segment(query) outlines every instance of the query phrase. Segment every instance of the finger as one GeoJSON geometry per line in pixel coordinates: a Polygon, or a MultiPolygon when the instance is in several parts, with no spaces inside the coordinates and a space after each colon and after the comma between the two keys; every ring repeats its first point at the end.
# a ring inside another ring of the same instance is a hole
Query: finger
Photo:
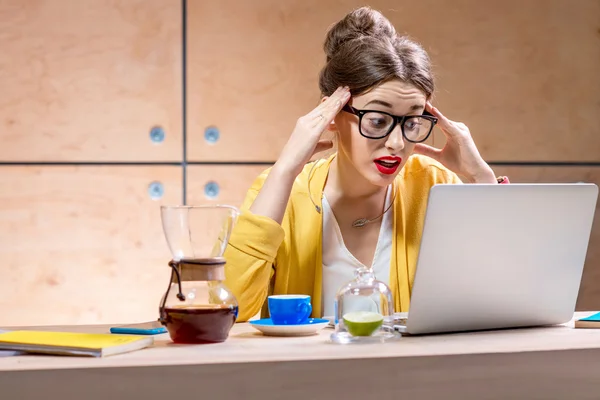
{"type": "Polygon", "coordinates": [[[331,96],[326,97],[312,110],[307,114],[307,116],[312,117],[317,117],[331,102],[335,102],[338,95],[339,96],[340,95],[344,88],[343,87],[339,87],[335,92],[331,94],[331,96]]]}
{"type": "Polygon", "coordinates": [[[348,101],[350,97],[350,93],[348,92],[343,95],[341,99],[337,100],[335,103],[330,105],[326,108],[320,113],[316,122],[316,128],[319,130],[323,130],[331,123],[341,110],[348,101]]]}
{"type": "Polygon", "coordinates": [[[313,129],[314,129],[320,132],[324,131],[333,121],[336,116],[339,112],[342,106],[337,106],[334,108],[330,108],[322,111],[322,113],[317,116],[313,121],[313,129]]]}
{"type": "Polygon", "coordinates": [[[319,117],[320,114],[324,114],[324,111],[332,109],[337,109],[338,113],[350,97],[350,90],[346,87],[339,87],[334,93],[319,104],[316,108],[311,111],[308,115],[312,117],[319,117]]]}
{"type": "Polygon", "coordinates": [[[329,97],[324,101],[314,111],[315,116],[329,114],[333,113],[334,116],[339,112],[344,105],[350,98],[350,92],[346,89],[342,89],[342,90],[329,97]]]}
{"type": "Polygon", "coordinates": [[[323,131],[328,124],[330,124],[333,119],[324,111],[324,112],[318,115],[313,122],[313,129],[315,129],[319,131],[323,131]]]}
{"type": "Polygon", "coordinates": [[[333,147],[333,142],[330,140],[324,140],[318,142],[313,153],[314,154],[330,149],[333,147]]]}
{"type": "Polygon", "coordinates": [[[426,110],[430,112],[431,114],[437,118],[438,118],[438,122],[437,124],[443,131],[447,131],[452,129],[453,128],[452,121],[450,120],[445,116],[435,107],[429,102],[427,102],[426,105],[426,110]]]}
{"type": "Polygon", "coordinates": [[[430,157],[431,158],[437,161],[439,161],[440,156],[441,154],[441,150],[424,144],[419,143],[415,145],[414,149],[414,153],[419,154],[430,157]]]}
{"type": "Polygon", "coordinates": [[[336,109],[329,109],[331,110],[327,110],[322,113],[320,118],[316,121],[315,129],[319,131],[323,131],[331,124],[338,113],[339,111],[336,109]]]}

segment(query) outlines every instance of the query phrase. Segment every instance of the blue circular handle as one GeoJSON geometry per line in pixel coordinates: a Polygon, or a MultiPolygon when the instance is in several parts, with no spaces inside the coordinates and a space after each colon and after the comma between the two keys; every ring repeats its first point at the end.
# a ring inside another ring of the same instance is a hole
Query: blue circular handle
{"type": "Polygon", "coordinates": [[[160,127],[153,127],[150,132],[150,137],[151,141],[155,143],[159,143],[163,142],[165,138],[165,134],[164,130],[160,127]]]}
{"type": "Polygon", "coordinates": [[[312,305],[309,303],[302,303],[300,304],[299,304],[297,309],[299,314],[302,316],[301,320],[304,320],[309,318],[312,312],[312,305]]]}
{"type": "Polygon", "coordinates": [[[213,199],[217,197],[219,195],[220,189],[220,188],[217,182],[212,181],[207,183],[206,182],[204,189],[205,195],[209,198],[213,199]]]}
{"type": "Polygon", "coordinates": [[[153,182],[149,184],[148,188],[148,192],[150,196],[151,199],[156,200],[157,200],[163,197],[164,193],[164,188],[161,182],[153,182]]]}
{"type": "Polygon", "coordinates": [[[216,143],[219,139],[220,137],[220,133],[217,127],[212,126],[206,128],[205,131],[204,135],[205,139],[208,143],[212,144],[216,143]]]}

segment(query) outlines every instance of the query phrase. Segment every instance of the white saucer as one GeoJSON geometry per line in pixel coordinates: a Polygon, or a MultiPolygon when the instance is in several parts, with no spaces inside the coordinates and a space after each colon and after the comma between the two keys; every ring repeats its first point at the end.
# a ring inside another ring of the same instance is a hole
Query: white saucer
{"type": "Polygon", "coordinates": [[[307,324],[291,325],[277,325],[272,323],[271,319],[265,319],[250,321],[249,322],[253,327],[267,336],[307,336],[316,334],[320,330],[328,326],[329,322],[327,319],[310,318],[307,324]]]}

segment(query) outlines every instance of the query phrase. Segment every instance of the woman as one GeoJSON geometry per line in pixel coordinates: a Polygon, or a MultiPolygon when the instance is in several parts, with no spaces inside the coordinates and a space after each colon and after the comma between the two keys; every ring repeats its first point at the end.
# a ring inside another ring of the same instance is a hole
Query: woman
{"type": "Polygon", "coordinates": [[[429,103],[434,87],[429,58],[421,47],[407,38],[398,36],[390,22],[377,11],[364,7],[350,13],[330,29],[324,44],[327,62],[320,74],[322,101],[317,107],[299,119],[277,162],[257,178],[250,189],[242,206],[242,213],[231,236],[226,253],[226,282],[239,301],[239,321],[245,321],[259,312],[269,294],[310,294],[312,299],[313,316],[332,316],[336,291],[353,277],[354,269],[371,265],[378,279],[388,284],[394,296],[395,311],[408,311],[429,188],[434,184],[461,183],[458,174],[472,183],[497,183],[494,173],[479,154],[466,126],[448,119],[429,103]],[[422,143],[430,134],[436,122],[448,140],[443,149],[436,149],[422,143]],[[327,129],[335,133],[337,152],[326,159],[308,163],[314,154],[332,147],[334,143],[320,139],[327,129]]]}

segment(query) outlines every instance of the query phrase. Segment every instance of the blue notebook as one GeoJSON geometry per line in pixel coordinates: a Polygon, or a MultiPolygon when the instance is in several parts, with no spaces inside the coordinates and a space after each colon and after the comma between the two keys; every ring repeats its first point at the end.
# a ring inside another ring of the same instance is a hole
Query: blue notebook
{"type": "Polygon", "coordinates": [[[591,316],[580,319],[582,321],[593,321],[600,322],[600,312],[597,313],[592,315],[591,316]]]}
{"type": "Polygon", "coordinates": [[[574,324],[575,328],[600,328],[600,312],[599,312],[587,317],[586,317],[576,320],[574,324]]]}
{"type": "Polygon", "coordinates": [[[116,326],[110,328],[110,332],[114,334],[122,334],[145,335],[154,335],[166,333],[167,329],[158,321],[150,321],[152,322],[147,322],[116,326]]]}

